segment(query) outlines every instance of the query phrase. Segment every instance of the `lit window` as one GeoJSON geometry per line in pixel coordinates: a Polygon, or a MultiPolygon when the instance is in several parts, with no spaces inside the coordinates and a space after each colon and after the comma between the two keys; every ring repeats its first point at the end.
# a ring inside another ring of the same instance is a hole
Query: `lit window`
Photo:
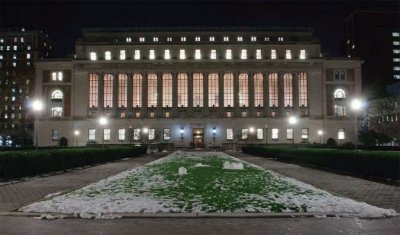
{"type": "Polygon", "coordinates": [[[137,73],[133,75],[133,89],[132,94],[133,92],[132,106],[135,107],[142,107],[142,75],[137,73]]]}
{"type": "Polygon", "coordinates": [[[90,74],[89,77],[89,107],[92,108],[97,108],[98,106],[98,90],[99,82],[98,75],[94,74],[90,74]]]}
{"type": "Polygon", "coordinates": [[[224,107],[233,107],[234,97],[234,87],[233,82],[234,84],[234,78],[232,73],[227,73],[225,74],[224,75],[224,88],[223,86],[224,92],[224,107]]]}
{"type": "Polygon", "coordinates": [[[187,74],[183,73],[179,73],[181,74],[178,74],[178,91],[177,95],[178,101],[178,107],[187,107],[188,105],[188,78],[187,74]]]}
{"type": "Polygon", "coordinates": [[[214,36],[210,36],[209,39],[209,41],[214,42],[215,41],[215,37],[214,36]]]}
{"type": "Polygon", "coordinates": [[[256,59],[262,59],[262,53],[261,49],[257,49],[256,52],[256,59]]]}
{"type": "Polygon", "coordinates": [[[337,99],[345,99],[346,97],[345,91],[342,89],[336,89],[334,92],[334,98],[337,99]]]}
{"type": "Polygon", "coordinates": [[[31,59],[31,54],[29,53],[27,53],[26,57],[27,59],[31,59]]]}
{"type": "Polygon", "coordinates": [[[275,128],[272,129],[272,134],[271,132],[272,139],[277,140],[279,137],[279,129],[275,128]]]}
{"type": "Polygon", "coordinates": [[[95,52],[90,52],[90,60],[94,61],[97,60],[97,53],[95,52]]]}
{"type": "Polygon", "coordinates": [[[395,37],[399,37],[400,35],[400,33],[398,32],[392,32],[392,36],[395,37]]]}
{"type": "Polygon", "coordinates": [[[184,42],[186,42],[186,37],[181,37],[181,41],[184,42]]]}
{"type": "Polygon", "coordinates": [[[10,50],[10,46],[8,45],[7,44],[6,50],[9,51],[10,50]]]}
{"type": "Polygon", "coordinates": [[[247,59],[247,50],[246,49],[242,49],[241,52],[241,59],[247,59]]]}
{"type": "Polygon", "coordinates": [[[284,38],[282,37],[278,37],[278,41],[283,42],[284,40],[284,38]]]}
{"type": "Polygon", "coordinates": [[[200,73],[194,73],[193,76],[193,107],[203,107],[203,75],[200,73]]]}
{"type": "Polygon", "coordinates": [[[60,133],[59,129],[52,129],[52,140],[54,141],[58,141],[60,138],[60,133]]]}
{"type": "Polygon", "coordinates": [[[277,73],[272,73],[270,74],[269,75],[269,106],[272,107],[278,107],[278,77],[277,73]]]}
{"type": "Polygon", "coordinates": [[[130,37],[126,37],[126,42],[131,42],[132,40],[132,38],[130,37]]]}
{"type": "Polygon", "coordinates": [[[200,49],[196,49],[195,52],[195,59],[201,59],[201,53],[200,49]]]}
{"type": "Polygon", "coordinates": [[[302,49],[301,51],[300,49],[300,53],[299,58],[302,59],[306,59],[306,50],[302,49]]]}
{"type": "Polygon", "coordinates": [[[13,67],[16,67],[17,65],[16,61],[15,63],[14,61],[12,64],[13,67]]]}
{"type": "Polygon", "coordinates": [[[288,59],[292,59],[291,50],[286,50],[286,54],[285,58],[288,59]]]}
{"type": "Polygon", "coordinates": [[[307,78],[307,74],[305,73],[300,73],[298,76],[299,97],[299,107],[307,107],[308,105],[308,87],[307,82],[308,84],[307,78]]]}
{"type": "Polygon", "coordinates": [[[163,74],[162,82],[162,86],[163,92],[162,97],[163,107],[172,107],[172,96],[173,82],[172,75],[170,74],[163,74]]]}
{"type": "Polygon", "coordinates": [[[227,49],[226,52],[226,59],[232,59],[232,50],[231,49],[227,49]]]}
{"type": "Polygon", "coordinates": [[[263,77],[262,73],[258,73],[254,75],[254,103],[255,107],[263,107],[264,98],[263,95],[263,77]]]}
{"type": "Polygon", "coordinates": [[[24,37],[20,37],[20,42],[23,43],[24,43],[24,37]]]}
{"type": "Polygon", "coordinates": [[[0,55],[0,60],[4,59],[3,58],[3,55],[1,53],[0,55]]]}
{"type": "Polygon", "coordinates": [[[226,42],[230,41],[229,40],[229,38],[230,37],[227,36],[223,37],[223,41],[226,42]]]}
{"type": "Polygon", "coordinates": [[[136,141],[141,139],[141,129],[137,128],[136,127],[133,131],[133,139],[136,140],[136,141]]]}
{"type": "Polygon", "coordinates": [[[145,42],[145,38],[144,37],[140,37],[139,40],[141,42],[145,42]]]}
{"type": "Polygon", "coordinates": [[[245,128],[243,129],[241,129],[241,139],[245,140],[246,139],[248,138],[249,130],[250,129],[245,128]]]}
{"type": "Polygon", "coordinates": [[[304,140],[308,140],[309,136],[309,129],[307,128],[302,128],[301,131],[301,139],[304,140]]]}
{"type": "Polygon", "coordinates": [[[337,69],[335,70],[334,71],[334,79],[337,81],[342,80],[346,80],[346,76],[347,74],[345,69],[337,69]]]}
{"type": "Polygon", "coordinates": [[[172,37],[167,37],[167,42],[172,42],[172,37]]]}
{"type": "Polygon", "coordinates": [[[141,55],[140,54],[140,50],[135,50],[134,53],[134,59],[136,60],[140,60],[141,55]]]}
{"type": "Polygon", "coordinates": [[[110,74],[105,74],[103,78],[104,83],[103,90],[103,96],[104,108],[112,108],[113,106],[113,76],[110,74]]]}
{"type": "Polygon", "coordinates": [[[284,74],[284,106],[287,107],[293,107],[293,89],[292,82],[293,84],[292,74],[284,74]]]}
{"type": "Polygon", "coordinates": [[[239,99],[239,106],[242,107],[248,107],[249,100],[248,97],[248,76],[246,73],[243,73],[239,74],[239,95],[238,93],[239,99]]]}
{"type": "Polygon", "coordinates": [[[127,106],[127,86],[128,76],[125,74],[120,74],[118,77],[118,107],[121,108],[126,108],[127,106]]]}
{"type": "Polygon", "coordinates": [[[289,140],[293,140],[293,130],[291,127],[290,129],[286,129],[286,139],[289,140]]]}
{"type": "Polygon", "coordinates": [[[342,105],[334,105],[334,112],[335,116],[339,117],[346,116],[346,107],[342,105]]]}
{"type": "Polygon", "coordinates": [[[341,140],[345,139],[345,129],[344,128],[340,128],[339,130],[338,128],[338,139],[341,140]]]}
{"type": "Polygon", "coordinates": [[[158,42],[158,37],[153,37],[153,42],[158,42]]]}
{"type": "Polygon", "coordinates": [[[17,55],[15,54],[13,54],[13,58],[14,60],[17,59],[17,55]]]}
{"type": "Polygon", "coordinates": [[[17,49],[17,45],[14,45],[13,48],[14,51],[18,50],[17,49]]]}
{"type": "Polygon", "coordinates": [[[216,59],[217,57],[216,50],[214,49],[211,50],[210,58],[212,59],[216,59]]]}
{"type": "Polygon", "coordinates": [[[243,38],[244,37],[241,36],[237,37],[237,41],[240,42],[244,41],[243,40],[243,38]]]}
{"type": "Polygon", "coordinates": [[[232,128],[228,128],[227,130],[226,128],[226,139],[229,140],[233,140],[234,134],[233,133],[233,129],[232,128]]]}
{"type": "Polygon", "coordinates": [[[111,51],[106,51],[105,54],[105,60],[111,60],[111,51]]]}
{"type": "Polygon", "coordinates": [[[272,49],[271,52],[271,59],[277,59],[277,54],[275,49],[272,49]]]}
{"type": "Polygon", "coordinates": [[[148,132],[149,130],[148,135],[148,139],[150,140],[154,140],[155,138],[155,129],[149,129],[148,132]]]}
{"type": "Polygon", "coordinates": [[[94,129],[89,129],[88,132],[88,140],[91,141],[95,141],[96,137],[96,130],[94,129]]]}
{"type": "Polygon", "coordinates": [[[166,140],[170,140],[171,138],[171,132],[169,128],[164,128],[163,131],[163,139],[166,140]]]}
{"type": "Polygon", "coordinates": [[[269,37],[265,37],[264,40],[265,41],[270,41],[270,38],[269,37]]]}
{"type": "Polygon", "coordinates": [[[171,59],[170,50],[166,49],[168,50],[164,50],[164,59],[168,60],[171,59]]]}
{"type": "Polygon", "coordinates": [[[218,74],[216,73],[212,73],[208,75],[208,106],[211,107],[218,107],[219,105],[219,83],[218,74]]]}
{"type": "Polygon", "coordinates": [[[149,53],[149,58],[150,60],[154,60],[155,58],[155,50],[150,50],[149,53]]]}
{"type": "Polygon", "coordinates": [[[396,49],[394,50],[393,51],[394,54],[399,54],[400,52],[400,50],[396,49]]]}
{"type": "Polygon", "coordinates": [[[258,39],[257,38],[256,36],[252,36],[251,39],[252,42],[254,42],[258,39]]]}
{"type": "Polygon", "coordinates": [[[186,59],[186,53],[184,49],[180,49],[180,53],[179,57],[181,60],[186,59]]]}
{"type": "Polygon", "coordinates": [[[110,140],[111,138],[111,130],[109,129],[104,129],[103,133],[104,135],[103,136],[104,140],[110,140]]]}
{"type": "Polygon", "coordinates": [[[4,39],[2,38],[0,38],[0,43],[4,43],[4,39]]]}
{"type": "Polygon", "coordinates": [[[395,66],[394,68],[393,66],[393,70],[398,71],[400,71],[400,67],[399,66],[395,66]]]}
{"type": "Polygon", "coordinates": [[[126,58],[126,51],[124,50],[120,50],[120,60],[125,60],[126,58]]]}
{"type": "Polygon", "coordinates": [[[118,132],[118,140],[122,141],[126,140],[125,139],[126,130],[124,129],[119,129],[118,132]]]}
{"type": "Polygon", "coordinates": [[[400,75],[394,75],[394,79],[400,79],[400,75]]]}
{"type": "Polygon", "coordinates": [[[393,58],[393,62],[400,62],[400,58],[393,58]]]}
{"type": "Polygon", "coordinates": [[[157,75],[153,73],[149,74],[148,75],[148,107],[157,107],[157,75]]]}
{"type": "Polygon", "coordinates": [[[256,135],[258,140],[260,140],[264,139],[263,133],[264,135],[264,133],[262,128],[258,128],[256,131],[256,135]]]}
{"type": "Polygon", "coordinates": [[[31,46],[29,44],[27,47],[27,50],[31,50],[31,46]]]}
{"type": "Polygon", "coordinates": [[[196,38],[195,36],[195,41],[198,42],[200,42],[200,37],[198,35],[196,38]]]}

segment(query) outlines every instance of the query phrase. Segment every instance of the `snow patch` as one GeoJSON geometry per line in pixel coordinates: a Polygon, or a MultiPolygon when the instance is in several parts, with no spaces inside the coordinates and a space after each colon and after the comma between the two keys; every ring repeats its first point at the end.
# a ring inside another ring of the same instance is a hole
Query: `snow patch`
{"type": "Polygon", "coordinates": [[[197,165],[196,163],[194,167],[209,167],[209,165],[200,163],[197,163],[197,165]]]}
{"type": "Polygon", "coordinates": [[[179,167],[178,171],[180,172],[177,174],[182,175],[186,175],[187,173],[187,169],[184,167],[179,167]]]}
{"type": "Polygon", "coordinates": [[[225,161],[223,164],[223,169],[229,169],[240,170],[244,169],[243,163],[241,162],[231,162],[225,161]]]}

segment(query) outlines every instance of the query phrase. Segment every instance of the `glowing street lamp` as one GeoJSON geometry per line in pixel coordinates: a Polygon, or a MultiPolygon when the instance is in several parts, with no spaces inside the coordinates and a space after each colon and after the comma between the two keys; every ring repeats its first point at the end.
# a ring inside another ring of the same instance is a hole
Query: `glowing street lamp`
{"type": "Polygon", "coordinates": [[[363,107],[363,101],[357,98],[356,98],[351,101],[351,107],[354,112],[354,125],[355,123],[354,130],[355,142],[354,149],[357,150],[358,148],[358,134],[357,117],[358,111],[360,111],[363,107]]]}
{"type": "Polygon", "coordinates": [[[318,130],[318,132],[317,133],[320,139],[320,144],[322,144],[322,137],[324,133],[323,134],[323,130],[318,130]]]}
{"type": "Polygon", "coordinates": [[[108,123],[108,119],[105,117],[100,117],[98,121],[101,126],[103,126],[103,133],[102,144],[102,148],[104,148],[104,126],[108,123]]]}
{"type": "MultiPolygon", "coordinates": [[[[295,125],[298,121],[297,117],[293,116],[292,116],[288,118],[288,123],[291,125],[295,125]]],[[[294,145],[294,129],[293,127],[292,138],[292,142],[294,145]]]]}
{"type": "Polygon", "coordinates": [[[149,129],[146,127],[145,126],[142,130],[142,131],[145,135],[145,139],[144,141],[146,142],[144,142],[146,145],[146,150],[147,148],[146,153],[148,154],[150,153],[149,142],[149,129]]]}
{"type": "Polygon", "coordinates": [[[213,137],[214,142],[215,141],[216,133],[216,127],[213,127],[212,131],[213,137]]]}
{"type": "Polygon", "coordinates": [[[184,127],[182,127],[180,129],[181,139],[183,142],[184,136],[184,127]]]}
{"type": "Polygon", "coordinates": [[[75,145],[76,147],[78,144],[78,136],[80,135],[80,131],[78,130],[74,130],[75,145]]]}
{"type": "Polygon", "coordinates": [[[44,109],[44,105],[43,102],[37,99],[32,102],[32,110],[34,111],[35,115],[34,136],[35,134],[35,145],[36,151],[38,148],[38,119],[40,112],[44,109]]]}

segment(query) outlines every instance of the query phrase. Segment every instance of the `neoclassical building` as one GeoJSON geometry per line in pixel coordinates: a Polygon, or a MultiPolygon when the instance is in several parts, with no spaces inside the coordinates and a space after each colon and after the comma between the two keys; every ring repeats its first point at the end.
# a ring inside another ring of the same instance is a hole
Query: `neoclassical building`
{"type": "Polygon", "coordinates": [[[321,46],[311,29],[305,28],[288,29],[224,28],[205,29],[193,28],[169,29],[84,29],[82,37],[76,43],[75,59],[44,60],[36,62],[36,96],[44,101],[45,109],[41,113],[36,127],[39,146],[56,145],[61,137],[67,137],[70,146],[91,143],[117,144],[148,143],[172,143],[177,147],[224,147],[239,143],[315,143],[325,142],[327,138],[334,138],[340,143],[354,141],[354,117],[349,105],[350,99],[361,94],[361,61],[353,58],[326,58],[321,52],[321,46]],[[107,119],[105,123],[98,122],[103,117],[107,119]]]}

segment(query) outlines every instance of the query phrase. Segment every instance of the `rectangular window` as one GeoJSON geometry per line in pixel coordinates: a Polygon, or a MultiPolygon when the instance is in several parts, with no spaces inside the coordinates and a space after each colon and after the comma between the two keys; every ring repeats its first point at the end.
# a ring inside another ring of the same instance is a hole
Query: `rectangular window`
{"type": "Polygon", "coordinates": [[[219,78],[217,73],[212,73],[208,75],[208,106],[211,107],[218,107],[219,105],[219,78]]]}
{"type": "Polygon", "coordinates": [[[277,54],[275,49],[272,49],[271,52],[271,59],[277,59],[277,54]]]}
{"type": "Polygon", "coordinates": [[[292,59],[291,50],[286,50],[286,53],[285,58],[288,59],[292,59]]]}
{"type": "Polygon", "coordinates": [[[232,112],[226,112],[226,117],[231,118],[232,116],[232,112]]]}
{"type": "Polygon", "coordinates": [[[254,42],[258,39],[257,38],[256,36],[252,36],[251,39],[252,42],[254,42]]]}
{"type": "Polygon", "coordinates": [[[155,129],[149,129],[148,132],[149,130],[148,135],[148,139],[150,140],[154,140],[155,138],[155,129]]]}
{"type": "Polygon", "coordinates": [[[164,59],[168,60],[172,58],[171,57],[170,50],[164,50],[164,59]]]}
{"type": "Polygon", "coordinates": [[[217,59],[217,57],[216,50],[214,49],[212,49],[210,54],[210,58],[213,59],[217,59]]]}
{"type": "Polygon", "coordinates": [[[196,42],[200,42],[201,38],[198,36],[196,36],[195,39],[196,42]]]}
{"type": "Polygon", "coordinates": [[[134,53],[134,59],[136,60],[140,60],[141,54],[140,55],[140,50],[135,50],[134,53]]]}
{"type": "Polygon", "coordinates": [[[155,50],[150,50],[149,53],[149,58],[150,60],[154,60],[155,58],[155,50]]]}
{"type": "Polygon", "coordinates": [[[119,129],[118,132],[118,140],[120,141],[124,141],[126,137],[126,130],[124,129],[119,129]]]}
{"type": "Polygon", "coordinates": [[[239,106],[242,107],[248,107],[249,102],[248,95],[248,75],[244,73],[241,73],[239,76],[239,106]]]}
{"type": "Polygon", "coordinates": [[[148,107],[157,107],[157,75],[153,73],[149,74],[148,75],[148,107]]]}
{"type": "Polygon", "coordinates": [[[263,135],[264,133],[262,128],[258,128],[257,131],[256,136],[257,134],[257,139],[260,140],[264,139],[263,135]]]}
{"type": "Polygon", "coordinates": [[[200,73],[194,73],[193,76],[193,107],[203,107],[203,75],[200,73]]]}
{"type": "Polygon", "coordinates": [[[233,107],[234,97],[233,95],[234,91],[234,86],[233,82],[234,82],[233,74],[231,73],[226,73],[224,76],[224,107],[233,107]]]}
{"type": "Polygon", "coordinates": [[[186,59],[186,53],[184,49],[181,49],[179,54],[179,58],[182,60],[186,59]]]}
{"type": "Polygon", "coordinates": [[[120,60],[125,60],[126,58],[126,51],[124,50],[120,50],[120,60]]]}
{"type": "Polygon", "coordinates": [[[246,49],[242,49],[241,52],[241,59],[247,59],[247,50],[246,49]]]}
{"type": "Polygon", "coordinates": [[[195,49],[195,59],[201,59],[201,50],[199,49],[195,49]]]}
{"type": "Polygon", "coordinates": [[[302,49],[301,51],[300,49],[300,53],[299,58],[302,59],[306,59],[306,50],[302,49]]]}
{"type": "Polygon", "coordinates": [[[121,108],[126,108],[127,106],[127,78],[128,78],[126,74],[120,74],[118,78],[118,107],[121,108]]]}
{"type": "Polygon", "coordinates": [[[233,140],[233,136],[234,138],[233,133],[233,129],[232,128],[228,128],[227,130],[226,128],[226,139],[229,140],[233,140]]]}
{"type": "Polygon", "coordinates": [[[269,106],[272,107],[278,107],[278,77],[277,73],[272,73],[270,74],[269,75],[269,106]]]}
{"type": "Polygon", "coordinates": [[[112,51],[106,51],[105,54],[105,60],[111,60],[112,59],[111,52],[112,51]]]}
{"type": "Polygon", "coordinates": [[[145,38],[144,37],[140,37],[139,40],[141,42],[145,42],[145,38]]]}
{"type": "Polygon", "coordinates": [[[241,129],[241,139],[246,140],[244,139],[248,139],[249,129],[245,128],[246,129],[241,129]]]}
{"type": "Polygon", "coordinates": [[[262,53],[261,49],[257,49],[256,52],[256,59],[262,59],[262,53]]]}
{"type": "Polygon", "coordinates": [[[98,106],[98,93],[99,83],[99,79],[98,75],[94,74],[91,73],[89,76],[89,107],[92,108],[97,108],[98,106]]]}
{"type": "Polygon", "coordinates": [[[134,74],[133,77],[133,100],[132,98],[133,104],[132,102],[133,107],[142,107],[142,75],[140,74],[134,74]]]}
{"type": "Polygon", "coordinates": [[[284,106],[287,107],[293,107],[293,95],[292,78],[292,74],[284,74],[284,106]]]}
{"type": "Polygon", "coordinates": [[[226,59],[232,59],[232,50],[231,49],[227,49],[226,52],[226,59]]]}
{"type": "Polygon", "coordinates": [[[309,138],[309,129],[307,128],[302,128],[301,131],[301,136],[302,140],[308,140],[309,138]]]}
{"type": "Polygon", "coordinates": [[[96,130],[94,129],[89,129],[88,132],[88,140],[91,141],[95,141],[96,139],[96,130]]]}
{"type": "Polygon", "coordinates": [[[215,41],[215,37],[214,36],[210,36],[209,39],[210,42],[214,42],[215,41]]]}
{"type": "Polygon", "coordinates": [[[110,74],[105,74],[104,77],[104,107],[107,108],[112,108],[113,106],[113,76],[110,74]]]}
{"type": "Polygon", "coordinates": [[[104,129],[104,140],[110,140],[111,138],[111,130],[109,129],[104,129]]]}
{"type": "Polygon", "coordinates": [[[224,42],[228,42],[229,41],[229,37],[228,36],[224,36],[223,39],[224,42]]]}
{"type": "Polygon", "coordinates": [[[188,107],[188,78],[187,74],[183,73],[179,73],[181,74],[178,74],[178,91],[177,95],[178,101],[178,107],[188,107]]]}
{"type": "Polygon", "coordinates": [[[240,42],[244,41],[243,40],[243,38],[244,37],[241,36],[237,37],[237,41],[240,42]]]}
{"type": "Polygon", "coordinates": [[[172,89],[173,85],[172,75],[170,74],[163,74],[163,85],[162,83],[163,91],[163,97],[162,95],[163,103],[163,107],[172,107],[172,89]]]}
{"type": "Polygon", "coordinates": [[[184,42],[186,42],[186,37],[181,37],[181,41],[184,42]]]}
{"type": "Polygon", "coordinates": [[[263,77],[262,73],[258,73],[254,75],[254,103],[255,107],[263,107],[264,100],[263,93],[263,77]]]}
{"type": "Polygon", "coordinates": [[[136,142],[137,141],[141,139],[141,129],[139,128],[135,128],[133,131],[133,138],[136,142]]]}
{"type": "Polygon", "coordinates": [[[336,81],[345,80],[346,80],[346,70],[344,69],[338,69],[334,70],[334,78],[336,81]]]}
{"type": "Polygon", "coordinates": [[[299,95],[299,106],[302,107],[307,107],[308,105],[308,93],[307,74],[305,73],[300,73],[298,77],[299,95]]]}
{"type": "Polygon", "coordinates": [[[344,128],[340,128],[339,130],[338,128],[338,139],[340,140],[344,140],[345,138],[345,129],[344,128]]]}
{"type": "Polygon", "coordinates": [[[293,140],[293,129],[287,129],[287,133],[286,138],[288,140],[293,140]]]}
{"type": "Polygon", "coordinates": [[[279,137],[279,129],[275,128],[273,128],[272,131],[272,136],[271,134],[272,139],[277,140],[279,137]]]}
{"type": "Polygon", "coordinates": [[[52,139],[53,141],[57,141],[60,140],[60,133],[59,129],[52,129],[52,139]]]}
{"type": "Polygon", "coordinates": [[[170,140],[171,138],[171,133],[169,128],[164,128],[163,131],[163,139],[166,140],[170,140]]]}

